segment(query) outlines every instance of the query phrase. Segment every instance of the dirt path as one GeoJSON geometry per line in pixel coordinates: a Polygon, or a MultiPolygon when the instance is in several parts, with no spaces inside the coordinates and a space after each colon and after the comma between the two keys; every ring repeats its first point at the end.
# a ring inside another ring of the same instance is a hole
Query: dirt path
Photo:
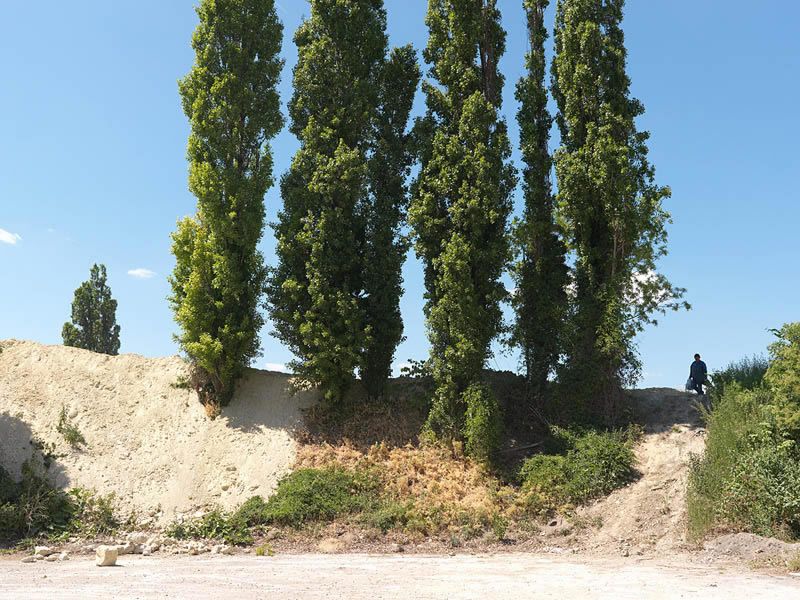
{"type": "Polygon", "coordinates": [[[58,600],[112,597],[117,599],[190,598],[194,600],[226,598],[247,599],[276,597],[287,599],[437,599],[505,598],[651,600],[685,598],[716,600],[797,599],[800,595],[800,579],[739,572],[719,567],[695,566],[683,559],[667,561],[624,559],[572,559],[527,555],[441,557],[443,556],[285,555],[268,558],[245,557],[184,558],[124,557],[117,568],[98,568],[85,558],[59,563],[22,564],[0,559],[0,598],[58,600]]]}

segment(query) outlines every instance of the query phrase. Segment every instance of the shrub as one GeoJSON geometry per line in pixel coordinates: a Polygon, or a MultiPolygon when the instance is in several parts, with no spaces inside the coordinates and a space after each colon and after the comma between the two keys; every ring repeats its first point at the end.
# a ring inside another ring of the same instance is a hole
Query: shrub
{"type": "Polygon", "coordinates": [[[233,515],[224,512],[218,509],[214,509],[201,517],[191,519],[181,522],[174,523],[167,528],[166,534],[176,539],[212,539],[221,540],[228,544],[241,545],[252,543],[253,539],[245,522],[233,515]]]}
{"type": "Polygon", "coordinates": [[[500,441],[502,423],[499,406],[496,399],[485,384],[473,384],[466,391],[462,397],[466,406],[465,437],[467,454],[481,462],[487,462],[499,445],[500,441]]]}
{"type": "Polygon", "coordinates": [[[68,495],[62,491],[52,487],[44,475],[42,466],[37,460],[32,458],[24,463],[22,469],[22,480],[17,484],[15,496],[4,505],[0,527],[6,539],[31,536],[44,533],[57,533],[67,529],[74,511],[68,495]]]}
{"type": "Polygon", "coordinates": [[[527,507],[533,512],[545,514],[558,510],[568,504],[579,504],[604,495],[632,481],[636,475],[633,445],[637,436],[635,430],[597,432],[593,430],[577,433],[553,427],[550,447],[560,448],[563,454],[542,454],[534,456],[523,463],[519,474],[527,507]]]}
{"type": "Polygon", "coordinates": [[[362,519],[363,523],[369,526],[380,530],[385,533],[392,529],[399,528],[405,528],[412,519],[414,506],[412,502],[407,502],[387,501],[380,504],[374,509],[365,513],[362,519]]]}
{"type": "Polygon", "coordinates": [[[746,357],[738,361],[731,362],[729,365],[720,371],[714,372],[712,377],[715,387],[721,391],[728,385],[735,383],[742,387],[743,389],[752,390],[758,387],[762,384],[769,365],[767,358],[760,355],[755,355],[751,357],[746,357]]]}
{"type": "Polygon", "coordinates": [[[705,453],[692,458],[687,489],[687,499],[690,536],[697,539],[718,528],[748,531],[775,532],[785,527],[791,507],[780,487],[785,484],[791,488],[794,467],[786,462],[797,452],[783,436],[772,409],[772,395],[764,388],[747,390],[734,383],[725,388],[713,412],[706,415],[708,432],[705,453]]]}
{"type": "Polygon", "coordinates": [[[778,340],[769,347],[772,361],[764,379],[774,395],[775,412],[779,425],[790,436],[794,439],[800,441],[800,322],[784,325],[780,330],[775,332],[778,340]]]}
{"type": "Polygon", "coordinates": [[[766,536],[792,537],[800,534],[800,464],[798,454],[793,444],[765,444],[750,449],[739,458],[731,473],[728,484],[724,489],[718,508],[719,518],[729,526],[766,536]]]}
{"type": "Polygon", "coordinates": [[[66,411],[66,407],[62,406],[58,423],[56,429],[64,438],[66,442],[70,444],[70,446],[75,447],[86,443],[85,438],[75,424],[72,423],[66,411]]]}
{"type": "Polygon", "coordinates": [[[332,520],[339,516],[368,510],[376,506],[379,493],[377,481],[371,476],[359,473],[353,473],[335,468],[315,469],[307,468],[295,471],[281,480],[275,493],[268,501],[250,499],[239,511],[241,518],[247,525],[272,524],[286,525],[298,527],[311,522],[332,520]]]}
{"type": "Polygon", "coordinates": [[[72,514],[69,528],[69,532],[89,537],[112,534],[119,528],[120,524],[114,512],[114,494],[98,495],[93,491],[80,488],[76,488],[69,491],[70,500],[72,504],[71,509],[72,514]]]}

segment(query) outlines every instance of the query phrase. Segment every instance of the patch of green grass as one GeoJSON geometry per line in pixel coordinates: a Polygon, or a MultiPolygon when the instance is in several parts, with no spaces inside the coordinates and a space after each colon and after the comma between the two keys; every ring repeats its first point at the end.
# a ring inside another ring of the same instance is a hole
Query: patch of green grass
{"type": "Polygon", "coordinates": [[[636,478],[634,444],[641,432],[637,427],[621,431],[597,431],[593,430],[571,431],[554,427],[552,438],[546,445],[548,449],[560,451],[560,454],[539,454],[524,462],[519,475],[526,504],[532,512],[543,514],[555,512],[569,505],[577,505],[608,494],[612,491],[629,483],[636,478]]]}

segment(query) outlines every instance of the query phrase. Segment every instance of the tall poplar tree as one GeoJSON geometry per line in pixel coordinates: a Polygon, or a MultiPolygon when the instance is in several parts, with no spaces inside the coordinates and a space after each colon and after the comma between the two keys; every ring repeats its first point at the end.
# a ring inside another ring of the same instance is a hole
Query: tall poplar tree
{"type": "Polygon", "coordinates": [[[64,345],[117,356],[120,346],[120,327],[116,321],[117,301],[112,298],[111,290],[107,284],[106,266],[94,264],[90,271],[90,279],[82,283],[75,291],[71,312],[71,321],[64,324],[62,334],[64,345]]]}
{"type": "Polygon", "coordinates": [[[500,14],[494,0],[429,0],[426,20],[430,37],[423,56],[430,67],[430,80],[423,84],[427,99],[427,115],[417,124],[422,169],[413,187],[410,220],[414,230],[416,251],[424,263],[426,291],[425,311],[431,348],[430,362],[436,389],[428,424],[431,431],[447,439],[465,439],[469,453],[484,458],[497,440],[498,408],[482,381],[482,371],[490,354],[490,345],[502,328],[500,302],[506,294],[500,278],[509,257],[508,224],[515,173],[509,162],[510,148],[506,125],[500,115],[503,78],[498,69],[498,61],[505,49],[505,33],[500,24],[500,14]]]}
{"type": "Polygon", "coordinates": [[[302,144],[281,184],[284,205],[276,226],[278,264],[271,274],[269,288],[270,312],[278,337],[298,356],[292,367],[309,382],[320,387],[328,401],[338,401],[352,383],[358,368],[372,396],[382,393],[396,347],[403,335],[398,302],[402,291],[401,269],[406,251],[399,230],[407,202],[405,181],[410,163],[405,130],[419,76],[413,49],[404,47],[387,56],[386,15],[382,0],[311,0],[311,17],[301,25],[295,36],[299,59],[294,71],[294,93],[290,103],[291,129],[302,144]]]}
{"type": "Polygon", "coordinates": [[[260,311],[265,285],[266,269],[257,245],[264,232],[264,195],[273,182],[269,142],[283,126],[277,87],[284,62],[279,57],[283,31],[272,0],[202,0],[197,10],[200,22],[191,39],[196,61],[191,71],[179,84],[185,115],[190,119],[191,131],[188,144],[189,188],[197,198],[197,214],[180,221],[172,243],[177,265],[171,278],[171,303],[182,332],[176,337],[200,374],[197,389],[206,405],[214,407],[228,403],[245,368],[259,353],[259,332],[265,320],[260,311]]]}
{"type": "Polygon", "coordinates": [[[575,398],[582,399],[591,416],[609,421],[615,419],[623,385],[635,383],[641,369],[633,339],[646,324],[655,322],[654,314],[687,305],[680,300],[685,290],[673,287],[665,277],[656,272],[656,261],[666,253],[668,215],[661,203],[670,196],[670,190],[654,183],[654,169],[648,161],[647,132],[639,132],[634,121],[645,111],[641,103],[630,96],[630,80],[626,72],[626,53],[621,25],[625,0],[558,0],[555,34],[556,55],[553,66],[553,90],[559,109],[558,120],[562,142],[555,159],[558,187],[558,213],[565,226],[569,244],[576,258],[575,321],[569,360],[564,376],[575,398]]]}
{"type": "Polygon", "coordinates": [[[554,371],[563,348],[563,321],[566,316],[568,271],[565,260],[566,249],[556,225],[551,181],[552,161],[548,145],[553,120],[547,108],[548,93],[545,81],[546,69],[545,42],[548,36],[543,17],[550,0],[525,0],[530,50],[526,57],[526,73],[517,85],[516,97],[520,104],[518,115],[522,157],[525,166],[523,174],[524,210],[521,221],[514,227],[514,249],[517,256],[512,268],[516,289],[512,302],[517,314],[511,341],[520,348],[526,374],[529,399],[541,401],[550,374],[554,371]]]}

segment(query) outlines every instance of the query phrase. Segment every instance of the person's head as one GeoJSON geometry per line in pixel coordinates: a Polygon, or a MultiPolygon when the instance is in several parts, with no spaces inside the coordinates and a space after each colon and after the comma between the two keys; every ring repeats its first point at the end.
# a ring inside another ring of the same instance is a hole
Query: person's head
{"type": "Polygon", "coordinates": [[[700,360],[701,358],[702,357],[698,354],[695,354],[694,357],[695,360],[700,360]]]}

